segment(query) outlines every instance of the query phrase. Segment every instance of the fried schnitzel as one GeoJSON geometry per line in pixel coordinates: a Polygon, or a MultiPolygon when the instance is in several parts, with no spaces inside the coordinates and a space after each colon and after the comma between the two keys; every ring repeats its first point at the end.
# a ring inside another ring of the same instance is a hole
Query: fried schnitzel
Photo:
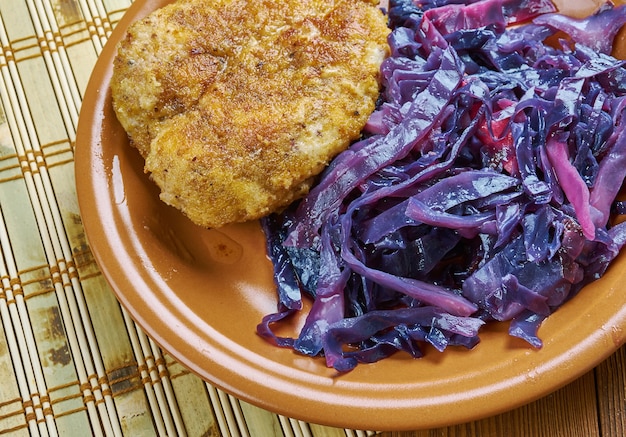
{"type": "Polygon", "coordinates": [[[118,47],[111,85],[114,109],[131,142],[145,159],[145,170],[160,188],[163,201],[179,209],[195,223],[204,227],[218,227],[228,223],[256,219],[281,209],[308,191],[315,177],[334,156],[356,139],[374,108],[379,91],[379,67],[388,51],[386,17],[370,0],[178,0],[132,25],[118,47]]]}

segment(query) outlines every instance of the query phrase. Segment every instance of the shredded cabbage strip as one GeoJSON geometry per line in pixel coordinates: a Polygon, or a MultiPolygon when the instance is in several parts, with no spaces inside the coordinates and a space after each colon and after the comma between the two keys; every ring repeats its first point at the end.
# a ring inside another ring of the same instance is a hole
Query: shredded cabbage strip
{"type": "Polygon", "coordinates": [[[290,347],[303,354],[324,357],[328,366],[344,372],[402,351],[420,358],[425,343],[440,351],[450,346],[474,347],[479,341],[479,329],[489,321],[508,321],[509,333],[540,349],[542,343],[536,332],[542,321],[590,282],[600,278],[626,241],[626,225],[611,223],[615,212],[626,209],[616,198],[626,176],[626,139],[623,116],[626,106],[626,71],[623,61],[610,57],[610,39],[626,22],[626,8],[607,3],[588,19],[576,20],[558,14],[549,0],[421,1],[391,0],[389,13],[391,55],[382,65],[383,90],[380,103],[365,128],[364,137],[334,159],[309,194],[283,213],[262,220],[279,296],[277,311],[262,318],[257,333],[279,346],[290,347]],[[303,293],[314,301],[298,338],[278,337],[271,327],[302,310],[303,293]],[[569,36],[552,45],[545,41],[559,31],[569,36]]]}

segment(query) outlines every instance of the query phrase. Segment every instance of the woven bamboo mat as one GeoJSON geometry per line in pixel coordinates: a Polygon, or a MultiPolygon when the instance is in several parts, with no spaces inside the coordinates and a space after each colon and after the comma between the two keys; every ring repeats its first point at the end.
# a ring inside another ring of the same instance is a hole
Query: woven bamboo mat
{"type": "Polygon", "coordinates": [[[81,224],[74,183],[74,142],[81,100],[94,64],[113,28],[128,8],[132,0],[0,0],[0,204],[0,318],[3,330],[0,334],[0,435],[22,436],[89,435],[123,436],[178,435],[201,436],[366,436],[374,433],[325,427],[279,416],[242,402],[209,385],[186,370],[142,332],[119,305],[93,260],[81,224]]]}

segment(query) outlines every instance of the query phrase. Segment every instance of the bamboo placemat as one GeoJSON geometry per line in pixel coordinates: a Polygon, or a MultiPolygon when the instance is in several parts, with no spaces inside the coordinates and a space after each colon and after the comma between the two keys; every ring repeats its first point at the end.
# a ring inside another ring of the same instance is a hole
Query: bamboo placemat
{"type": "Polygon", "coordinates": [[[182,436],[367,436],[374,432],[338,429],[303,422],[267,412],[228,395],[190,373],[144,334],[117,302],[94,261],[83,230],[76,197],[74,177],[75,134],[82,97],[95,62],[113,28],[130,5],[130,0],[1,0],[0,7],[0,277],[2,284],[0,297],[0,435],[23,436],[94,436],[182,436]]]}

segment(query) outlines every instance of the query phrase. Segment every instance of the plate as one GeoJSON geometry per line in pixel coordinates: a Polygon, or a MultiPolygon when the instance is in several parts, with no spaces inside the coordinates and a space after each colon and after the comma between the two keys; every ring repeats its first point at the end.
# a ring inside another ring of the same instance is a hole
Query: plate
{"type": "Polygon", "coordinates": [[[376,364],[360,365],[348,374],[339,375],[325,366],[323,360],[310,358],[271,345],[256,334],[256,325],[264,315],[275,311],[276,301],[270,261],[266,258],[264,237],[257,221],[216,230],[200,229],[158,199],[158,190],[143,171],[142,158],[128,145],[127,136],[113,113],[109,88],[115,47],[129,24],[170,1],[166,0],[136,0],[119,23],[96,64],[85,95],[78,128],[75,160],[77,193],[85,231],[97,263],[122,305],[145,332],[173,357],[208,382],[245,401],[283,415],[313,423],[354,429],[401,430],[431,428],[470,421],[509,410],[545,395],[570,382],[600,363],[624,343],[626,324],[625,288],[626,274],[626,254],[620,255],[602,279],[586,287],[579,295],[546,320],[538,333],[545,343],[541,350],[532,349],[524,341],[510,337],[504,324],[493,324],[482,331],[480,344],[472,350],[447,349],[443,354],[427,348],[425,357],[415,360],[399,353],[376,364]]]}

